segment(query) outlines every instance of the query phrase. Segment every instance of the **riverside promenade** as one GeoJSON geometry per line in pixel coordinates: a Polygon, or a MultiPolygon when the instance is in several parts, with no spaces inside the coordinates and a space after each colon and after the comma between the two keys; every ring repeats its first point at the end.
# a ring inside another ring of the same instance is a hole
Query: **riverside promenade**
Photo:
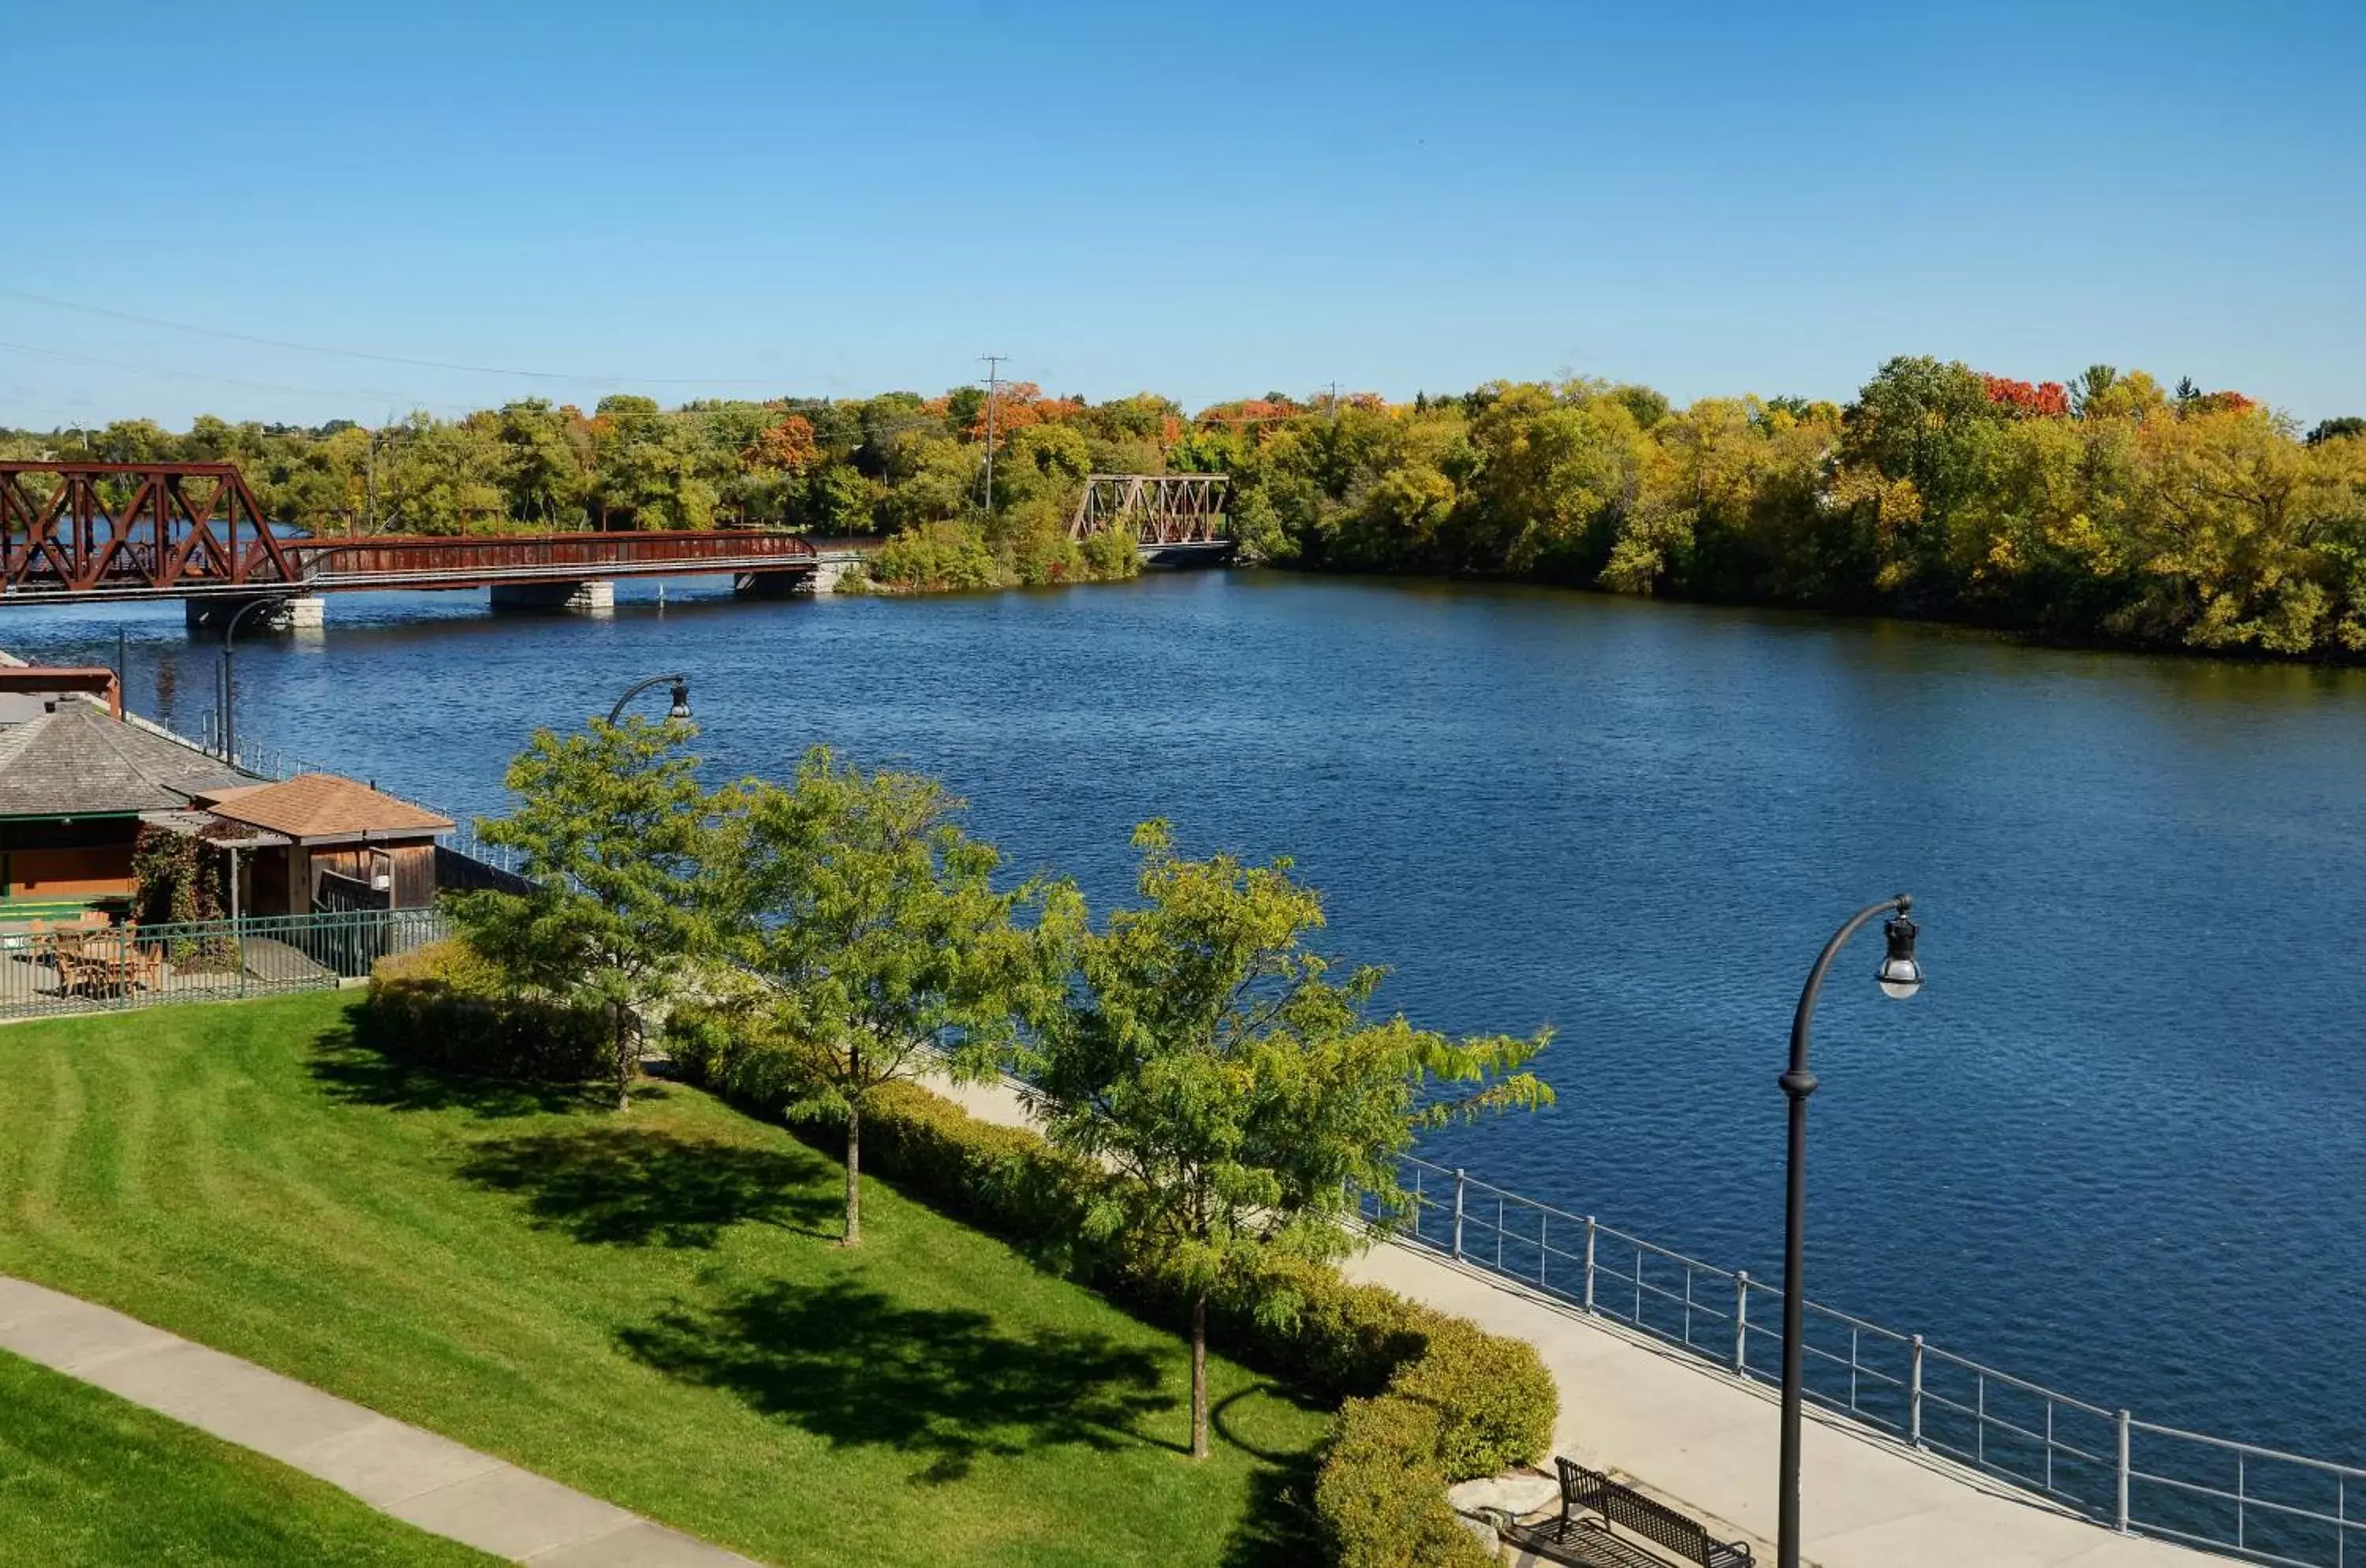
{"type": "MultiPolygon", "coordinates": [[[[1343,1272],[1536,1345],[1561,1394],[1554,1452],[1615,1472],[1711,1524],[1713,1533],[1751,1541],[1761,1563],[1774,1561],[1778,1406],[1774,1390],[1734,1377],[1565,1303],[1416,1246],[1387,1241],[1346,1263],[1343,1272]]],[[[2157,1540],[2121,1535],[1968,1468],[1887,1440],[1810,1404],[1803,1436],[1804,1559],[1820,1568],[2205,1568],[2232,1560],[2157,1540]]],[[[1029,1118],[1017,1094],[1002,1085],[959,1085],[933,1079],[929,1086],[984,1121],[1025,1127],[1029,1118]]]]}

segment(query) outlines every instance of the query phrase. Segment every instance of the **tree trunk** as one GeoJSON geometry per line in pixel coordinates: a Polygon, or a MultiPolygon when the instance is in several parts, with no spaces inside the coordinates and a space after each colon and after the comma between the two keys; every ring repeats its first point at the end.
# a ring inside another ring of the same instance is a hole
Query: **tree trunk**
{"type": "Polygon", "coordinates": [[[860,1179],[861,1112],[859,1104],[850,1108],[847,1127],[844,1247],[855,1247],[861,1244],[860,1179]]]}
{"type": "Polygon", "coordinates": [[[629,1109],[629,1091],[631,1077],[630,1038],[631,1023],[627,1011],[621,1004],[612,1003],[612,1045],[617,1093],[616,1110],[622,1111],[629,1109]]]}
{"type": "Polygon", "coordinates": [[[1191,1403],[1191,1457],[1205,1460],[1210,1455],[1208,1393],[1206,1377],[1206,1323],[1207,1293],[1203,1291],[1193,1299],[1191,1316],[1190,1399],[1191,1403]]]}

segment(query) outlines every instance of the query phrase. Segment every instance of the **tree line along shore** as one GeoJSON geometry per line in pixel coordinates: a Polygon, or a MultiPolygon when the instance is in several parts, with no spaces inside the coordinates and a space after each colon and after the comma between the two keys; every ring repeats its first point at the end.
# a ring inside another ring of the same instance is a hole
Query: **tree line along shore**
{"type": "Polygon", "coordinates": [[[1708,397],[1681,407],[1648,387],[1591,379],[1490,383],[1466,393],[1392,402],[1374,394],[1245,398],[1196,412],[1152,392],[1095,403],[1020,383],[865,398],[697,401],[670,410],[645,397],[608,396],[590,411],[529,399],[446,420],[422,412],[375,431],[340,420],[310,428],[200,418],[180,434],[141,419],[46,433],[0,431],[0,457],[238,461],[269,514],[315,531],[420,533],[770,525],[880,541],[866,575],[876,588],[943,591],[1121,578],[1139,569],[1124,540],[1072,541],[1068,524],[1087,473],[1223,472],[1233,477],[1230,524],[1246,558],[1307,570],[1495,577],[1641,594],[1959,620],[2094,644],[2348,660],[2366,652],[2366,418],[2301,423],[2248,396],[2095,365],[2067,382],[2024,382],[1924,356],[1890,359],[1844,404],[1790,397],[1708,397]]]}

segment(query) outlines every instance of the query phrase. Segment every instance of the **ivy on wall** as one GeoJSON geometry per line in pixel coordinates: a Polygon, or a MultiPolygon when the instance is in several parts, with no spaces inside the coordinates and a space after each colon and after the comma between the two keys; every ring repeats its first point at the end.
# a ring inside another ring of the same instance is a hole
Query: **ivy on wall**
{"type": "Polygon", "coordinates": [[[151,825],[141,827],[133,850],[134,919],[144,925],[219,919],[224,917],[224,872],[220,856],[208,852],[208,847],[197,836],[151,825]]]}

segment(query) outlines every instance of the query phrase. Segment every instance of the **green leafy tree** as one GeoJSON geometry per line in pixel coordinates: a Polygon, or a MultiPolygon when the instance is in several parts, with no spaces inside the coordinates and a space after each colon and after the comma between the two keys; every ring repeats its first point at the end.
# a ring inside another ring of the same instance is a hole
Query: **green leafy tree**
{"type": "Polygon", "coordinates": [[[644,1018],[676,994],[686,963],[707,949],[712,931],[697,895],[701,856],[711,829],[712,801],[695,777],[697,760],[683,750],[696,731],[682,720],[652,725],[636,716],[616,726],[594,719],[583,732],[563,736],[541,729],[509,766],[504,782],[518,802],[510,816],[479,825],[485,841],[519,852],[536,889],[524,896],[488,890],[453,900],[454,918],[472,945],[530,993],[603,1012],[607,1019],[618,1111],[625,1110],[641,1055],[644,1018]]]}
{"type": "Polygon", "coordinates": [[[454,536],[499,525],[506,516],[506,498],[501,486],[502,450],[497,436],[495,416],[482,413],[459,422],[444,422],[422,412],[413,413],[380,443],[377,484],[378,513],[394,532],[454,536]]]}
{"type": "Polygon", "coordinates": [[[862,773],[818,747],[805,757],[793,787],[746,783],[727,798],[714,885],[727,932],[727,952],[755,982],[726,1004],[783,1053],[800,1089],[790,1116],[830,1118],[845,1125],[845,1245],[861,1244],[861,1157],[863,1112],[879,1089],[941,1066],[963,1080],[990,1076],[1008,1056],[1019,1018],[1041,1016],[1063,989],[1055,933],[1072,925],[1073,893],[1037,882],[1002,892],[992,886],[999,852],[959,826],[962,803],[930,777],[903,773],[862,773]],[[1019,913],[1042,904],[1039,929],[1021,929],[1019,913]]]}
{"type": "Polygon", "coordinates": [[[499,411],[500,479],[509,516],[546,529],[580,525],[592,481],[592,446],[590,433],[574,411],[555,409],[546,400],[529,399],[506,404],[499,411]]]}
{"type": "Polygon", "coordinates": [[[1282,1256],[1330,1259],[1352,1249],[1355,1190],[1399,1203],[1394,1165],[1418,1128],[1492,1110],[1549,1104],[1550,1089],[1524,1068],[1549,1036],[1450,1039],[1394,1018],[1375,1023],[1366,1010],[1384,972],[1368,966],[1339,975],[1306,942],[1324,923],[1320,896],[1292,879],[1288,860],[1250,867],[1227,855],[1196,862],[1177,857],[1166,823],[1153,820],[1138,829],[1140,907],[1116,912],[1102,933],[1076,936],[1082,997],[1035,1035],[1022,1062],[1042,1123],[1053,1143],[1121,1172],[1087,1214],[1087,1235],[1120,1238],[1163,1276],[1179,1281],[1190,1310],[1192,1454],[1207,1455],[1206,1322],[1210,1298],[1282,1256]]]}

